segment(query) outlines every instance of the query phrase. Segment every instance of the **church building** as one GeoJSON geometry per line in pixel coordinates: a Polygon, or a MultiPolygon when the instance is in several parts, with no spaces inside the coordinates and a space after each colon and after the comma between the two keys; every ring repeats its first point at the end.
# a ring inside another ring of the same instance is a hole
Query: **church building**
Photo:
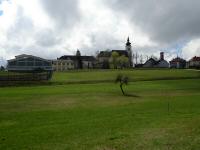
{"type": "Polygon", "coordinates": [[[53,61],[53,70],[56,71],[65,71],[77,69],[93,69],[95,66],[96,61],[95,57],[91,56],[81,56],[81,52],[78,50],[77,49],[76,55],[66,55],[62,56],[56,60],[53,61]]]}
{"type": "Polygon", "coordinates": [[[104,51],[100,51],[98,55],[97,54],[97,59],[99,67],[103,69],[108,69],[110,68],[109,65],[111,61],[112,57],[112,55],[114,52],[118,53],[119,57],[121,56],[125,56],[128,60],[126,67],[128,68],[132,68],[133,67],[133,63],[132,48],[129,37],[128,37],[127,41],[125,45],[125,50],[118,50],[104,51]]]}

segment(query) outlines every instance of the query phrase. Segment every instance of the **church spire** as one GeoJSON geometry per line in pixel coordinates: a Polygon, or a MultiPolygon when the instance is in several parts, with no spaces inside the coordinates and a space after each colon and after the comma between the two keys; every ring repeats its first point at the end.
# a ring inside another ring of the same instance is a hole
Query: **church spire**
{"type": "Polygon", "coordinates": [[[131,46],[131,45],[130,41],[129,36],[127,40],[126,46],[131,46]]]}
{"type": "Polygon", "coordinates": [[[125,47],[128,54],[129,63],[129,67],[133,67],[133,59],[132,52],[132,48],[129,37],[127,39],[126,46],[127,47],[125,47]]]}

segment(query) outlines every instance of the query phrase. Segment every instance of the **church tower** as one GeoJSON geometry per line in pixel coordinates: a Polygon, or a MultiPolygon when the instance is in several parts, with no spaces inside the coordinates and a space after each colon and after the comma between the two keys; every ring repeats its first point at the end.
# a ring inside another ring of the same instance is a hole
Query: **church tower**
{"type": "Polygon", "coordinates": [[[133,59],[132,52],[132,48],[129,38],[129,36],[127,40],[126,47],[125,48],[128,54],[130,67],[133,67],[133,59]]]}
{"type": "Polygon", "coordinates": [[[77,63],[76,68],[78,69],[82,69],[83,67],[82,61],[81,54],[79,50],[77,50],[76,55],[76,65],[77,63]]]}

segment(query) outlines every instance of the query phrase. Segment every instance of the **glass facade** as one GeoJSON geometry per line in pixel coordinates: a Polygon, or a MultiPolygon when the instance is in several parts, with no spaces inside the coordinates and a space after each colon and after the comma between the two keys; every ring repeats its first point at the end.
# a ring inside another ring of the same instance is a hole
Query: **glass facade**
{"type": "Polygon", "coordinates": [[[15,59],[8,61],[8,67],[7,65],[8,70],[34,70],[38,68],[40,68],[46,70],[52,70],[52,62],[47,60],[39,59],[38,58],[33,56],[28,56],[30,57],[24,57],[20,58],[18,57],[15,59]]]}

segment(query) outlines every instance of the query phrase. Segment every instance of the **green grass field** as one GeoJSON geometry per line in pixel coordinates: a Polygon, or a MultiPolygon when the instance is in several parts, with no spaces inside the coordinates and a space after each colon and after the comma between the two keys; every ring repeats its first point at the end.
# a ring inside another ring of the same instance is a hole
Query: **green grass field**
{"type": "Polygon", "coordinates": [[[61,150],[142,150],[200,150],[200,85],[199,72],[192,70],[132,70],[116,71],[92,71],[61,73],[55,73],[52,82],[64,83],[63,85],[59,84],[54,84],[42,86],[5,87],[0,89],[0,149],[4,150],[11,149],[22,150],[33,149],[52,150],[50,149],[61,150]],[[129,94],[136,95],[127,97],[123,96],[118,85],[111,82],[119,72],[129,75],[132,81],[129,85],[125,87],[125,91],[129,94]],[[158,80],[152,81],[155,79],[169,79],[167,80],[158,80]],[[98,83],[90,83],[90,81],[98,81],[98,83]],[[153,80],[151,81],[140,81],[142,80],[153,80]],[[78,83],[83,81],[85,84],[78,83]],[[67,84],[68,82],[75,84],[67,84]]]}
{"type": "Polygon", "coordinates": [[[78,83],[101,82],[113,82],[113,80],[117,75],[121,73],[127,75],[130,79],[132,81],[150,80],[165,79],[180,79],[191,78],[200,77],[200,72],[193,70],[182,70],[170,69],[172,70],[166,69],[156,70],[152,69],[152,70],[105,70],[95,70],[85,71],[81,71],[77,73],[77,71],[71,71],[67,73],[58,72],[54,74],[52,81],[52,82],[69,83],[78,83]]]}

